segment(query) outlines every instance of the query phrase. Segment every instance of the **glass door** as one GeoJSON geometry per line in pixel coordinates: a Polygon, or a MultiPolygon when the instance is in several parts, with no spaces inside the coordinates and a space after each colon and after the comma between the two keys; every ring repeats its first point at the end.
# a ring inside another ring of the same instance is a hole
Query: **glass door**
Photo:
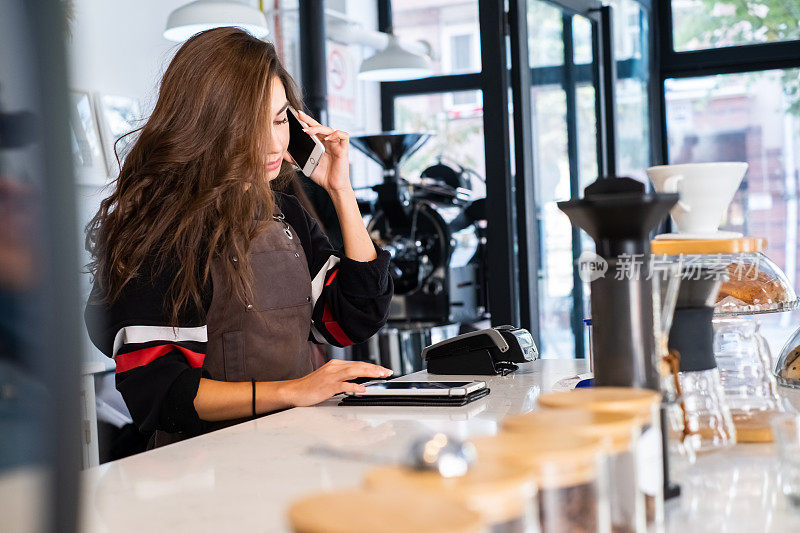
{"type": "Polygon", "coordinates": [[[539,239],[539,318],[541,353],[548,358],[586,357],[587,349],[583,321],[588,314],[588,289],[578,277],[576,263],[583,251],[593,249],[593,241],[584,233],[571,225],[567,217],[558,209],[556,202],[580,196],[584,187],[613,168],[614,130],[603,124],[613,124],[613,106],[605,105],[614,98],[606,88],[615,86],[601,82],[607,79],[614,80],[615,74],[603,64],[603,16],[608,16],[598,2],[570,2],[568,7],[557,2],[541,0],[528,0],[529,65],[531,69],[531,109],[536,216],[539,239]]]}

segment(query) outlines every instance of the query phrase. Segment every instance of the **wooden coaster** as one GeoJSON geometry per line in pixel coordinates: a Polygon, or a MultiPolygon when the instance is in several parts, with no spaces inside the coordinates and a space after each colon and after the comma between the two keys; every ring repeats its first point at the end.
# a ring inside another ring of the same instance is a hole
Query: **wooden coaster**
{"type": "Polygon", "coordinates": [[[732,417],[736,432],[737,443],[766,443],[773,442],[773,435],[770,423],[772,417],[778,413],[771,411],[761,411],[750,413],[733,413],[732,417]]]}

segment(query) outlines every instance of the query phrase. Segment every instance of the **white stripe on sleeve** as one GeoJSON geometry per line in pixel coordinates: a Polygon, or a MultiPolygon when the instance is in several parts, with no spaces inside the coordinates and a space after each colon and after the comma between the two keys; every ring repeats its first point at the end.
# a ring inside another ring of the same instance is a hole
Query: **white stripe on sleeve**
{"type": "Polygon", "coordinates": [[[314,325],[312,323],[311,328],[311,332],[313,336],[319,344],[330,344],[314,325]]]}
{"type": "Polygon", "coordinates": [[[331,255],[323,266],[322,266],[313,279],[311,283],[312,287],[312,307],[315,307],[324,287],[325,279],[327,272],[337,265],[341,261],[338,257],[331,255]]]}
{"type": "Polygon", "coordinates": [[[167,326],[130,326],[124,327],[118,331],[115,337],[113,347],[113,356],[116,356],[121,346],[125,344],[142,343],[156,341],[165,341],[165,343],[188,341],[203,342],[207,342],[207,325],[196,327],[179,327],[175,328],[167,326]]]}

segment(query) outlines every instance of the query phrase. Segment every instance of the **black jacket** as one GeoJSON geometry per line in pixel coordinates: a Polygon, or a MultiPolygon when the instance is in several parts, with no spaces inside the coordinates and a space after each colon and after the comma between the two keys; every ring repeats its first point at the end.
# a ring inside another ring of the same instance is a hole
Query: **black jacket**
{"type": "MultiPolygon", "coordinates": [[[[194,408],[193,403],[203,370],[206,325],[202,316],[194,309],[181,314],[177,330],[170,327],[163,299],[173,275],[167,271],[155,279],[144,273],[128,283],[114,305],[95,304],[96,298],[91,298],[85,310],[85,319],[91,340],[104,354],[115,359],[117,364],[116,383],[136,423],[144,433],[158,429],[170,432],[201,433],[204,427],[194,408]],[[137,331],[149,332],[144,341],[137,339],[137,331]]],[[[314,219],[304,210],[295,197],[275,192],[277,205],[299,238],[305,253],[312,280],[319,276],[332,282],[322,285],[312,313],[312,333],[308,340],[340,346],[361,342],[372,336],[385,323],[394,287],[388,273],[389,252],[378,249],[378,258],[369,262],[356,262],[332,247],[314,219]],[[326,308],[328,312],[328,322],[321,320],[326,308]]],[[[210,282],[203,290],[203,311],[208,312],[213,294],[213,286],[210,282]]],[[[97,295],[101,289],[95,284],[93,295],[97,295]]]]}

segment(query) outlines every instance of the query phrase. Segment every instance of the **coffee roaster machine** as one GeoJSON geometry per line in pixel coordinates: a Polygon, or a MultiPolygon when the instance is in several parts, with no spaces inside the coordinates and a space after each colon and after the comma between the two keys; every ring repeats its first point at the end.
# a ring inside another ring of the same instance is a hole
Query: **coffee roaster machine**
{"type": "Polygon", "coordinates": [[[424,347],[475,328],[474,324],[486,320],[485,199],[475,199],[474,190],[478,177],[474,172],[441,162],[425,169],[417,179],[406,179],[399,172],[399,166],[431,137],[427,133],[383,133],[350,138],[352,145],[383,166],[383,182],[370,188],[378,195],[375,200],[359,202],[365,217],[369,218],[368,229],[372,238],[391,254],[390,270],[395,292],[386,326],[370,340],[353,348],[350,358],[375,362],[393,369],[397,375],[423,369],[424,364],[420,354],[424,347]]]}

